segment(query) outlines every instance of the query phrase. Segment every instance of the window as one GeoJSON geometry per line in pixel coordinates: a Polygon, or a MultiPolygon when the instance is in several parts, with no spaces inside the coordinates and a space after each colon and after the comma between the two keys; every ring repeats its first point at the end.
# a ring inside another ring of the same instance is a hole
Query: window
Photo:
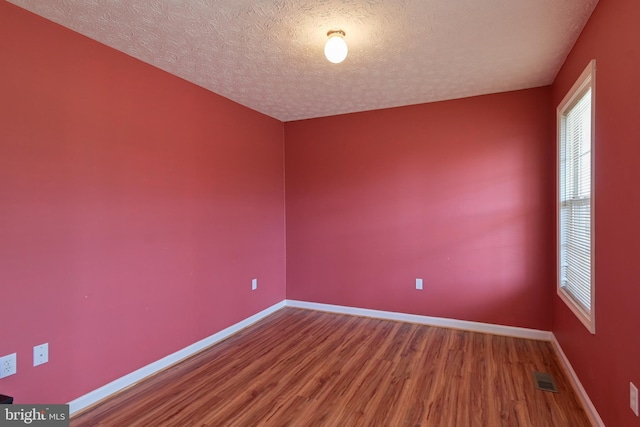
{"type": "Polygon", "coordinates": [[[557,110],[558,132],[558,163],[559,167],[558,180],[558,281],[557,292],[560,297],[584,324],[591,333],[595,333],[595,317],[593,267],[593,156],[595,93],[595,59],[588,66],[560,104],[557,110]]]}

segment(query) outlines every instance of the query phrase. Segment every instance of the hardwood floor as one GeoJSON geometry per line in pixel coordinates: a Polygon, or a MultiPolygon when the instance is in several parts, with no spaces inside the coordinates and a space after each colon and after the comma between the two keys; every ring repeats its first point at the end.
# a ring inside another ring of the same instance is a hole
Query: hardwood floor
{"type": "Polygon", "coordinates": [[[71,426],[378,426],[492,427],[496,426],[577,427],[591,426],[549,343],[413,324],[289,308],[285,308],[222,342],[140,383],[72,418],[71,426]],[[548,372],[555,377],[559,393],[546,392],[535,389],[532,371],[548,372]]]}

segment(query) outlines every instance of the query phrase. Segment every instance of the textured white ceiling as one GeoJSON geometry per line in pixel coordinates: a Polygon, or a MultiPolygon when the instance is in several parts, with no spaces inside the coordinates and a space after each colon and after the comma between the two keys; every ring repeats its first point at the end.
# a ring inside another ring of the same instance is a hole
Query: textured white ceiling
{"type": "Polygon", "coordinates": [[[46,0],[8,0],[19,6],[246,106],[283,121],[287,121],[442,100],[542,86],[551,83],[595,6],[598,0],[46,0]],[[333,28],[344,29],[350,54],[342,64],[331,64],[324,58],[323,51],[327,31],[333,28]]]}

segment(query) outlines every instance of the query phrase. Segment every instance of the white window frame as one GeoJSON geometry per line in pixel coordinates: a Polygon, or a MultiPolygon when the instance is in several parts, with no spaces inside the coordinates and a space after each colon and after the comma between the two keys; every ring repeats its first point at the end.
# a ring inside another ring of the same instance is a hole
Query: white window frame
{"type": "Polygon", "coordinates": [[[595,247],[594,240],[594,199],[595,141],[595,121],[596,89],[595,85],[596,77],[596,63],[593,59],[588,65],[557,108],[557,180],[556,184],[558,205],[556,209],[557,221],[557,293],[569,308],[592,334],[595,334],[595,298],[594,251],[595,247]],[[561,229],[560,225],[561,215],[561,196],[560,192],[561,180],[561,141],[563,130],[563,118],[585,94],[591,88],[591,153],[590,157],[591,167],[590,206],[590,293],[590,310],[585,309],[569,291],[562,287],[561,280],[561,229]]]}

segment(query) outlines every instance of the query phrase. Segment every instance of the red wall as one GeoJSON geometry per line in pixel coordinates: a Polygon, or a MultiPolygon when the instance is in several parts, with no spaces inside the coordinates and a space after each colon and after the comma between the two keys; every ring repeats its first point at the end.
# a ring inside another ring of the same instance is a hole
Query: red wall
{"type": "Polygon", "coordinates": [[[609,0],[600,2],[553,85],[554,106],[559,103],[591,59],[596,59],[595,148],[595,283],[596,335],[591,335],[558,297],[554,298],[554,313],[553,330],[585,388],[607,426],[640,426],[640,421],[629,408],[629,381],[640,387],[640,270],[640,228],[638,222],[640,207],[640,166],[640,89],[637,82],[640,69],[640,24],[640,2],[628,0],[609,0]]]}
{"type": "Polygon", "coordinates": [[[301,300],[549,330],[551,325],[550,301],[553,290],[553,208],[554,171],[553,124],[550,87],[332,117],[285,123],[287,242],[287,298],[301,300]],[[424,291],[414,290],[416,277],[424,278],[424,291]]]}
{"type": "Polygon", "coordinates": [[[0,0],[0,310],[1,316],[0,355],[18,352],[18,374],[0,381],[0,393],[16,396],[16,403],[65,403],[235,323],[285,298],[284,232],[283,124],[44,20],[0,0]],[[32,346],[49,342],[50,363],[32,367],[32,346]],[[251,292],[251,278],[259,278],[259,290],[251,292]]]}

